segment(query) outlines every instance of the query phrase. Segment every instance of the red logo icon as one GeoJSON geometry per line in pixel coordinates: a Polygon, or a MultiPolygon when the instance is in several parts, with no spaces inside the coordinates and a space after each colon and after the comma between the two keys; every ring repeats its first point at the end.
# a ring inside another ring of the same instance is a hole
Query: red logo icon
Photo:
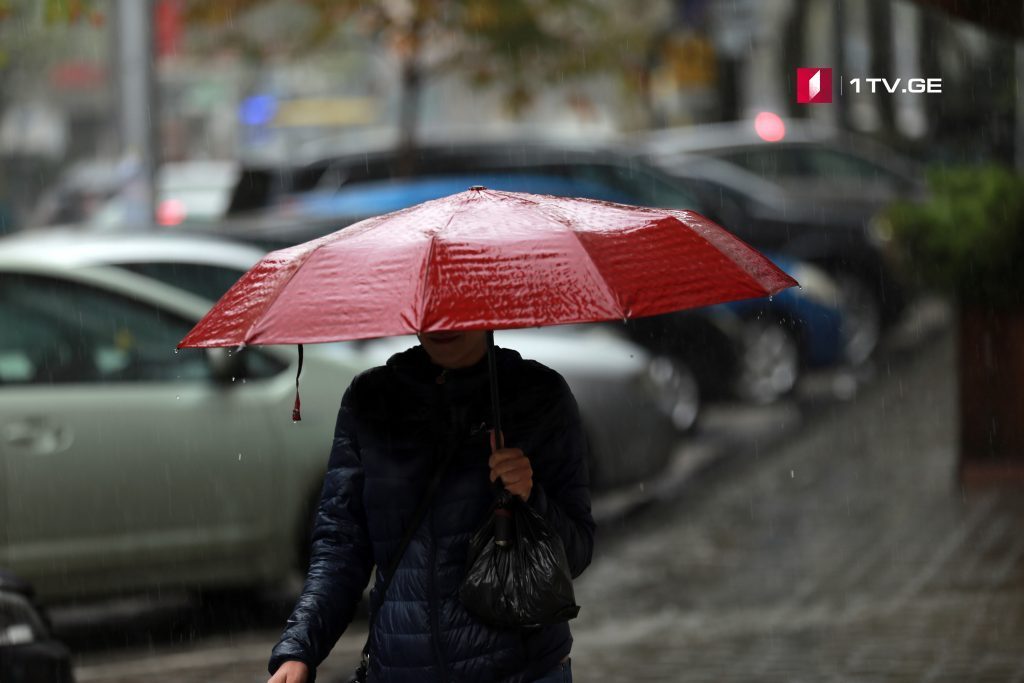
{"type": "Polygon", "coordinates": [[[802,104],[823,103],[832,103],[832,68],[797,68],[797,102],[802,104]]]}

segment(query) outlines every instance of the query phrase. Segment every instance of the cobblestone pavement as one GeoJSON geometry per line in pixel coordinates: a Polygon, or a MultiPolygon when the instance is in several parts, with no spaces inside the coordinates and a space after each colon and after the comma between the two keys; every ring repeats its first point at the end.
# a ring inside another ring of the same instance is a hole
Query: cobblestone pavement
{"type": "MultiPolygon", "coordinates": [[[[738,447],[726,464],[696,476],[676,499],[602,528],[596,561],[577,582],[577,600],[584,608],[575,624],[574,668],[577,681],[785,682],[1024,681],[1024,492],[962,492],[953,485],[956,431],[952,341],[947,336],[923,347],[917,356],[887,376],[885,371],[855,401],[824,406],[807,426],[769,448],[755,443],[738,447]]],[[[266,682],[265,661],[284,617],[272,614],[261,627],[143,651],[87,654],[78,667],[79,681],[207,683],[266,682]]],[[[343,637],[321,671],[320,681],[334,683],[351,671],[365,636],[365,624],[356,625],[343,637]]]]}
{"type": "Polygon", "coordinates": [[[963,492],[954,485],[956,424],[952,340],[948,337],[928,346],[897,375],[884,376],[853,403],[829,408],[830,413],[767,454],[753,444],[705,482],[696,482],[670,508],[625,521],[578,584],[578,600],[584,607],[578,625],[573,667],[579,680],[700,681],[950,681],[1024,682],[1024,492],[963,492]]]}

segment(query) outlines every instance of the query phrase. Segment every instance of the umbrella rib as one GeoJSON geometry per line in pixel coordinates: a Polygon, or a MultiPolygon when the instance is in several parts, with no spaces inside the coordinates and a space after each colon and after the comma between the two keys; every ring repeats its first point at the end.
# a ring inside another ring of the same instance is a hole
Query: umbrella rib
{"type": "Polygon", "coordinates": [[[436,247],[436,241],[441,232],[449,227],[458,212],[453,212],[444,225],[436,230],[430,237],[430,244],[427,253],[423,269],[423,273],[417,298],[420,302],[420,309],[417,313],[416,327],[418,332],[422,330],[427,309],[428,300],[427,295],[429,279],[433,262],[433,257],[436,247]]]}
{"type": "Polygon", "coordinates": [[[549,213],[543,203],[536,202],[537,208],[549,218],[568,231],[576,241],[595,275],[596,280],[604,290],[606,298],[612,301],[619,316],[623,318],[628,317],[628,312],[605,279],[598,264],[593,259],[579,235],[563,217],[549,213]]]}

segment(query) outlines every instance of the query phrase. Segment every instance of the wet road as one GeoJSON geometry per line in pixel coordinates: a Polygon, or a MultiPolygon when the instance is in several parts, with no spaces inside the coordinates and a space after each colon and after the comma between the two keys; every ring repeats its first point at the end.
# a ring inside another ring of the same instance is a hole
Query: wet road
{"type": "MultiPolygon", "coordinates": [[[[771,438],[771,420],[761,438],[734,444],[728,458],[694,477],[670,500],[603,527],[597,559],[576,585],[582,614],[575,624],[574,670],[577,680],[706,681],[1024,681],[1024,493],[959,492],[953,484],[955,417],[952,342],[948,335],[925,346],[889,375],[883,370],[854,402],[827,404],[795,434],[782,441],[771,438]]],[[[169,607],[127,636],[111,625],[107,637],[80,624],[79,681],[265,682],[264,663],[289,606],[283,600],[254,607],[232,602],[229,608],[197,613],[188,602],[169,607]]],[[[365,635],[363,624],[345,634],[322,671],[322,681],[342,680],[352,669],[365,635]]],[[[139,624],[130,613],[107,621],[139,624]]],[[[64,614],[65,624],[74,632],[74,615],[64,614]]],[[[768,412],[783,424],[791,415],[768,412]]]]}

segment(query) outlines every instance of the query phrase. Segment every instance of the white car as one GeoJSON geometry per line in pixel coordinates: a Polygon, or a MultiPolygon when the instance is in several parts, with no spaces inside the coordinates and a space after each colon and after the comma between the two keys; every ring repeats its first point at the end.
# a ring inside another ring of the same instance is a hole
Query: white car
{"type": "Polygon", "coordinates": [[[279,582],[298,564],[304,549],[310,504],[322,478],[341,392],[360,368],[341,359],[312,355],[306,360],[303,422],[292,424],[291,411],[295,387],[295,352],[266,347],[232,355],[225,350],[175,350],[175,345],[209,307],[209,302],[154,280],[109,266],[75,267],[0,253],[0,459],[0,498],[4,523],[0,527],[0,565],[31,581],[45,600],[168,586],[258,586],[279,582]]]}

